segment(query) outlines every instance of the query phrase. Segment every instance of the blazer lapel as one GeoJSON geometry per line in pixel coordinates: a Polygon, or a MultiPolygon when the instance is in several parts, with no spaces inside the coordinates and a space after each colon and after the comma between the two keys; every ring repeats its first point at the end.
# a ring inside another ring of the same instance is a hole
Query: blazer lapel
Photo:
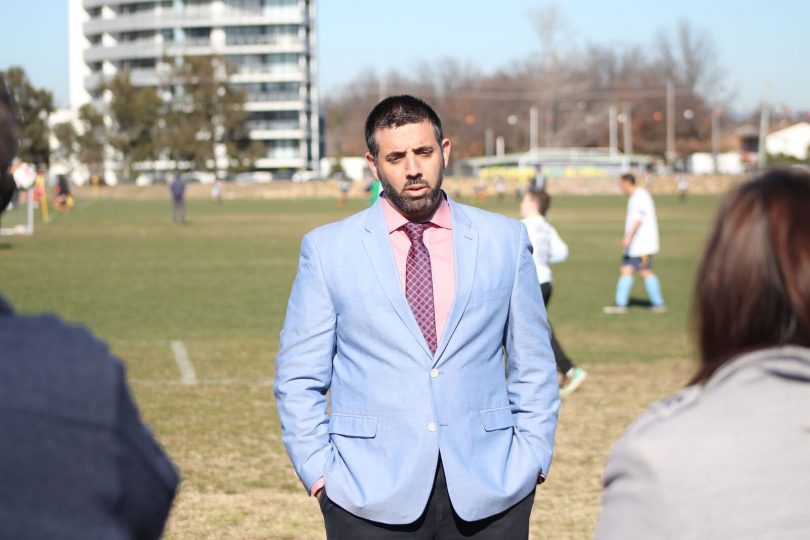
{"type": "Polygon", "coordinates": [[[451,337],[458,325],[465,310],[471,294],[475,276],[478,244],[478,232],[472,227],[472,223],[468,216],[463,212],[462,208],[448,197],[453,221],[453,239],[455,270],[455,299],[434,358],[434,365],[437,363],[448,344],[451,337]]]}
{"type": "Polygon", "coordinates": [[[434,358],[407,302],[399,277],[387,228],[380,203],[378,203],[368,210],[363,239],[363,243],[381,287],[392,306],[404,324],[428,356],[434,358]]]}

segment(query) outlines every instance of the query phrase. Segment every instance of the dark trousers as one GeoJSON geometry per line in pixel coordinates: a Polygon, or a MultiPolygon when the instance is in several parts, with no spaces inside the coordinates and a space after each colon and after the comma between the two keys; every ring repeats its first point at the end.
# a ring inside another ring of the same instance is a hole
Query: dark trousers
{"type": "MultiPolygon", "coordinates": [[[[549,326],[551,330],[551,345],[555,359],[557,369],[560,373],[565,374],[575,365],[573,363],[563,350],[556,338],[549,320],[549,326]]],[[[552,292],[552,286],[551,282],[541,283],[541,289],[544,302],[546,306],[548,306],[552,292]]]]}
{"type": "Polygon", "coordinates": [[[528,539],[529,519],[535,495],[534,491],[516,504],[503,512],[478,521],[469,522],[461,520],[453,510],[448,493],[444,470],[440,460],[435,477],[434,485],[425,510],[418,520],[411,524],[399,525],[392,525],[380,523],[358,517],[335,504],[324,494],[320,501],[328,540],[450,540],[474,538],[480,540],[513,540],[528,539]]]}

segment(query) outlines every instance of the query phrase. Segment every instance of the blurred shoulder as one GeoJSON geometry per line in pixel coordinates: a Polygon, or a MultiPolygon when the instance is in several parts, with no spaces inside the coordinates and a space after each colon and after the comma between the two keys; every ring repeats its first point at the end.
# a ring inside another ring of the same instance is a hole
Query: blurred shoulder
{"type": "Polygon", "coordinates": [[[513,218],[472,206],[456,202],[448,198],[454,221],[468,224],[478,230],[479,234],[488,234],[501,235],[508,234],[518,236],[525,232],[526,226],[520,221],[513,218]]]}
{"type": "Polygon", "coordinates": [[[3,373],[3,400],[14,401],[15,405],[25,410],[102,424],[110,423],[113,417],[118,393],[125,378],[123,364],[111,354],[106,343],[97,338],[84,326],[67,322],[52,314],[28,315],[6,314],[0,329],[0,350],[4,351],[0,362],[3,373]]]}

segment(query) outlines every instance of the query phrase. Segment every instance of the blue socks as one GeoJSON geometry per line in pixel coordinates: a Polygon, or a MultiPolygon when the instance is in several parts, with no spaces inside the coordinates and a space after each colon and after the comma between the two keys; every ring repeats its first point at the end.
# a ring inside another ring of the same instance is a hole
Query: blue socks
{"type": "Polygon", "coordinates": [[[620,276],[617,283],[615,297],[615,305],[617,306],[626,307],[629,302],[629,298],[634,279],[633,276],[620,276]]]}
{"type": "Polygon", "coordinates": [[[661,290],[660,283],[656,275],[654,274],[644,279],[644,283],[651,302],[655,306],[664,306],[664,301],[661,290]]]}

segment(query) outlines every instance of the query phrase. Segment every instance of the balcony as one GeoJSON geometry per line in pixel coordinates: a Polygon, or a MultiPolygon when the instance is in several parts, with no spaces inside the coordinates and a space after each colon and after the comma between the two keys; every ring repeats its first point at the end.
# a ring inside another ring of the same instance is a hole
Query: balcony
{"type": "Polygon", "coordinates": [[[153,38],[126,42],[119,42],[119,45],[105,47],[101,46],[94,46],[84,51],[84,62],[89,63],[104,61],[115,61],[128,58],[153,58],[161,56],[164,50],[164,43],[158,41],[153,38]]]}
{"type": "Polygon", "coordinates": [[[232,6],[226,4],[219,13],[221,18],[221,23],[226,26],[229,24],[243,24],[247,23],[256,24],[267,23],[300,25],[308,22],[307,13],[303,10],[296,7],[290,8],[266,7],[268,8],[259,7],[251,8],[245,7],[239,8],[232,6]]]}
{"type": "Polygon", "coordinates": [[[297,102],[300,101],[301,97],[298,91],[293,92],[250,92],[246,93],[246,100],[249,102],[274,102],[293,101],[297,102]]]}
{"type": "Polygon", "coordinates": [[[246,127],[251,130],[299,130],[299,123],[297,119],[295,120],[250,120],[245,122],[246,127]]]}

